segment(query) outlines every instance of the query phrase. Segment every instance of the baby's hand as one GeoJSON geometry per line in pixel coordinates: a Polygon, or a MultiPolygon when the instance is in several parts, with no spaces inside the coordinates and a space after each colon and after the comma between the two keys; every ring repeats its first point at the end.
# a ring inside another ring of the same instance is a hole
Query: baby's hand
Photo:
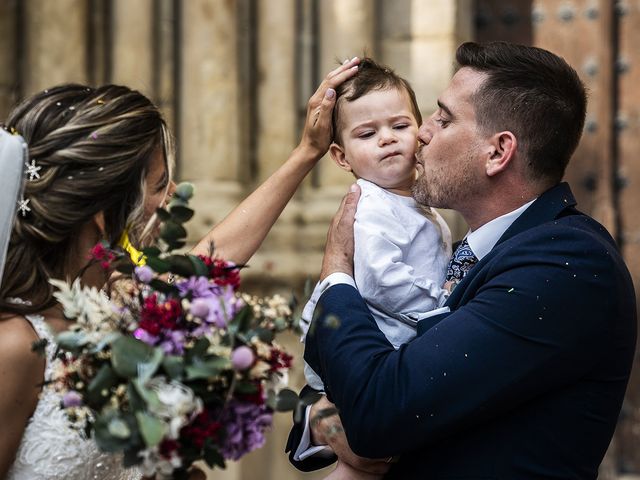
{"type": "Polygon", "coordinates": [[[451,293],[457,284],[458,282],[454,280],[450,280],[446,282],[445,283],[443,287],[446,290],[450,293],[451,293]]]}

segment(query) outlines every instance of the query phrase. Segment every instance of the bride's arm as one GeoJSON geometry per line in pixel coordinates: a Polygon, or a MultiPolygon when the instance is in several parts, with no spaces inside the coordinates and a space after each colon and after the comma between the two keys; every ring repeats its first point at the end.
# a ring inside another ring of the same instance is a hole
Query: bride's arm
{"type": "Polygon", "coordinates": [[[36,407],[40,390],[44,377],[44,370],[45,360],[31,350],[31,344],[39,339],[28,321],[21,317],[14,316],[0,319],[0,393],[0,423],[2,427],[0,435],[0,478],[5,478],[13,463],[25,429],[29,419],[36,407]]]}
{"type": "Polygon", "coordinates": [[[357,72],[358,59],[355,58],[329,73],[309,101],[304,132],[300,143],[285,163],[214,228],[197,244],[192,253],[199,254],[208,254],[210,242],[214,243],[216,253],[223,258],[242,265],[254,254],[306,175],[326,152],[331,142],[331,117],[335,99],[335,88],[357,72]]]}

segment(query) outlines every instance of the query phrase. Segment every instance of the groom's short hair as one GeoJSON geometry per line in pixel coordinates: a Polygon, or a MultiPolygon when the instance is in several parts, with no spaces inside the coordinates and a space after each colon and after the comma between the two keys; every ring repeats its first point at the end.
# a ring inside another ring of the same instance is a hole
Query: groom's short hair
{"type": "Polygon", "coordinates": [[[507,130],[512,132],[518,140],[518,149],[528,164],[528,172],[534,180],[543,179],[555,184],[562,179],[566,167],[579,142],[585,122],[587,100],[584,86],[577,73],[564,59],[544,49],[501,42],[493,42],[482,44],[467,42],[459,46],[455,57],[460,68],[465,66],[488,75],[473,97],[477,124],[483,133],[490,134],[507,130]]]}
{"type": "Polygon", "coordinates": [[[373,91],[394,89],[406,92],[410,100],[412,111],[419,126],[422,122],[422,116],[416,98],[415,93],[409,82],[397,74],[389,67],[377,63],[369,57],[364,57],[360,62],[358,66],[358,73],[350,79],[349,79],[336,88],[337,98],[332,117],[333,141],[338,144],[342,144],[342,139],[340,135],[340,130],[341,124],[340,120],[342,107],[345,102],[352,102],[373,91]]]}

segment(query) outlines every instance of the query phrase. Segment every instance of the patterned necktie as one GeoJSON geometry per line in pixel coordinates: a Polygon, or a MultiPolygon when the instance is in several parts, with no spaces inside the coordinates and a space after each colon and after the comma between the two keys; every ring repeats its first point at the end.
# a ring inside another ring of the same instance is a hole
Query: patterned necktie
{"type": "Polygon", "coordinates": [[[446,281],[454,280],[456,283],[460,282],[472,267],[478,262],[478,258],[474,254],[469,245],[466,238],[465,238],[455,251],[449,263],[446,276],[446,281]]]}

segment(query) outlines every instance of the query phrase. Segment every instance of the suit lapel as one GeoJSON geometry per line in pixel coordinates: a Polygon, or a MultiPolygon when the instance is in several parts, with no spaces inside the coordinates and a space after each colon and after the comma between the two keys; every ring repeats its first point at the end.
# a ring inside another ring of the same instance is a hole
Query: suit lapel
{"type": "Polygon", "coordinates": [[[504,233],[490,252],[473,267],[451,294],[445,305],[454,310],[463,301],[465,289],[482,268],[493,256],[497,247],[502,243],[524,231],[555,219],[559,217],[568,210],[578,213],[574,208],[576,201],[567,182],[562,182],[543,193],[533,204],[522,213],[504,233]]]}

